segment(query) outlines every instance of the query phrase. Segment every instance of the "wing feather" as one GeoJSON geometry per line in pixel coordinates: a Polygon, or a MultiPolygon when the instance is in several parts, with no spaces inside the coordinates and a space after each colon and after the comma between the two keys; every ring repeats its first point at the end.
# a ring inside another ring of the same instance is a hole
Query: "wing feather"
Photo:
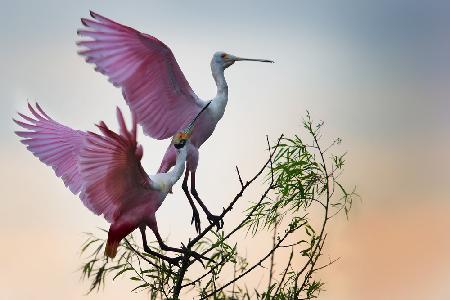
{"type": "Polygon", "coordinates": [[[43,163],[52,167],[56,175],[62,179],[64,183],[74,194],[78,194],[82,187],[81,179],[78,168],[78,158],[86,133],[78,130],[74,130],[57,122],[52,119],[36,104],[36,109],[29,104],[27,105],[34,118],[25,115],[20,113],[19,114],[26,122],[13,119],[16,123],[27,131],[16,131],[15,133],[22,138],[21,142],[26,145],[28,150],[35,156],[39,158],[43,163]]]}
{"type": "Polygon", "coordinates": [[[74,130],[53,120],[36,103],[36,108],[28,105],[32,117],[19,113],[24,121],[13,120],[20,126],[26,130],[14,132],[21,138],[21,142],[26,145],[28,150],[46,164],[52,167],[55,173],[74,194],[79,196],[86,207],[96,214],[103,214],[108,221],[112,222],[123,207],[135,201],[146,199],[150,192],[150,179],[142,167],[140,161],[142,157],[142,147],[136,142],[136,123],[134,119],[132,131],[127,130],[121,111],[117,109],[117,115],[120,129],[118,134],[112,131],[102,121],[98,126],[102,134],[74,130]]]}
{"type": "Polygon", "coordinates": [[[91,12],[92,19],[81,19],[85,29],[77,31],[79,35],[90,39],[77,42],[84,49],[79,51],[80,55],[84,56],[87,62],[95,65],[97,71],[107,76],[109,80],[116,86],[121,87],[125,100],[134,114],[138,123],[142,125],[145,133],[153,138],[162,139],[171,137],[179,130],[185,127],[194,116],[200,111],[204,104],[193,92],[179,66],[171,50],[163,43],[154,37],[118,23],[93,12],[91,12]]]}
{"type": "Polygon", "coordinates": [[[133,124],[133,129],[128,131],[120,109],[117,109],[117,114],[120,130],[118,134],[109,129],[105,123],[101,122],[97,126],[100,130],[102,134],[97,134],[89,131],[86,143],[80,154],[80,170],[84,185],[84,189],[80,196],[85,205],[97,214],[103,214],[106,219],[111,222],[115,219],[122,208],[135,202],[144,199],[149,192],[150,180],[148,176],[143,169],[140,162],[142,155],[142,148],[137,144],[135,124],[133,124]]]}

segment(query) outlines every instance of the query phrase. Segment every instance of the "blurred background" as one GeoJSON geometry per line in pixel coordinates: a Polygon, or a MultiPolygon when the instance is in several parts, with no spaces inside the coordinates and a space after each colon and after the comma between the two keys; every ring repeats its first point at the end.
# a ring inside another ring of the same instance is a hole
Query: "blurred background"
{"type": "MultiPolygon", "coordinates": [[[[102,120],[116,128],[115,105],[127,110],[120,92],[76,54],[76,30],[81,26],[79,18],[89,16],[89,9],[159,38],[171,48],[192,88],[204,100],[216,95],[209,64],[213,52],[221,50],[240,56],[273,59],[276,64],[237,63],[225,71],[230,89],[228,107],[214,134],[202,148],[197,180],[199,193],[213,211],[219,211],[239,189],[234,167],[239,164],[243,176],[251,177],[266,157],[265,134],[274,140],[281,134],[301,133],[301,121],[307,109],[315,120],[325,120],[325,136],[344,138],[340,151],[348,151],[345,182],[356,185],[363,201],[356,203],[348,221],[341,217],[332,223],[326,255],[343,258],[319,275],[328,284],[320,299],[450,299],[450,100],[450,1],[383,1],[264,1],[203,1],[175,3],[158,1],[43,1],[2,1],[0,13],[0,85],[1,191],[0,227],[1,245],[0,299],[77,299],[147,299],[145,294],[129,294],[132,287],[127,280],[117,280],[98,293],[85,296],[89,284],[81,281],[78,269],[82,262],[79,251],[85,233],[109,226],[103,219],[90,213],[64,186],[51,170],[30,154],[12,132],[17,129],[11,120],[17,111],[26,112],[26,102],[38,101],[51,117],[74,128],[94,130],[93,124],[102,120]]],[[[194,233],[189,206],[178,185],[175,194],[167,199],[157,214],[160,229],[173,245],[194,233]]],[[[155,173],[169,141],[155,142],[141,134],[139,138],[144,147],[143,164],[148,173],[155,173]]],[[[236,210],[226,223],[231,224],[243,211],[236,210]]]]}

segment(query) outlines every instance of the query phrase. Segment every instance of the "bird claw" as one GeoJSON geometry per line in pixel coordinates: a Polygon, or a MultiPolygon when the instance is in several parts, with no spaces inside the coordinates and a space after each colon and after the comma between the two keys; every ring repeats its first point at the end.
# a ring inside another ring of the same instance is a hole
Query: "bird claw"
{"type": "Polygon", "coordinates": [[[182,244],[182,246],[181,248],[184,253],[187,254],[192,257],[196,260],[199,261],[204,267],[203,260],[211,261],[211,259],[203,255],[191,250],[187,248],[182,244]]]}
{"type": "Polygon", "coordinates": [[[207,218],[210,223],[216,225],[217,229],[218,230],[222,229],[224,225],[224,222],[222,217],[216,215],[210,214],[206,216],[208,217],[207,218]]]}
{"type": "MultiPolygon", "coordinates": [[[[179,262],[181,261],[182,257],[183,256],[179,256],[172,258],[174,257],[168,257],[163,255],[163,256],[159,257],[164,260],[165,260],[171,265],[179,266],[179,262]]],[[[145,244],[143,248],[146,253],[153,254],[154,253],[150,248],[149,246],[145,244]]]]}
{"type": "MultiPolygon", "coordinates": [[[[216,225],[217,229],[218,230],[220,230],[222,228],[223,228],[224,223],[221,217],[212,214],[203,206],[202,202],[199,197],[198,193],[194,187],[191,188],[191,193],[194,197],[200,204],[203,208],[206,214],[207,214],[207,218],[210,223],[216,225]]],[[[200,233],[200,231],[197,232],[200,233]]]]}
{"type": "Polygon", "coordinates": [[[196,232],[199,233],[201,232],[201,227],[199,214],[197,210],[193,210],[193,215],[190,223],[195,225],[196,232]]]}
{"type": "Polygon", "coordinates": [[[171,258],[173,257],[171,257],[167,259],[168,263],[171,265],[179,266],[179,264],[183,257],[181,255],[179,256],[171,258]]]}
{"type": "Polygon", "coordinates": [[[152,252],[148,245],[146,244],[144,244],[143,249],[146,253],[151,253],[152,252]]]}

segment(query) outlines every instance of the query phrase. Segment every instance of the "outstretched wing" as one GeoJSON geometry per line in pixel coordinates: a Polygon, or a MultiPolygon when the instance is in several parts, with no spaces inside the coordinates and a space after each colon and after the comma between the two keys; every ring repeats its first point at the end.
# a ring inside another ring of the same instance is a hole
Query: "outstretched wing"
{"type": "Polygon", "coordinates": [[[136,124],[133,119],[133,129],[130,131],[127,130],[123,116],[119,108],[117,108],[117,116],[120,127],[120,134],[115,133],[108,128],[104,122],[100,122],[97,126],[100,130],[102,135],[89,132],[85,144],[80,155],[80,170],[82,179],[84,183],[84,188],[80,196],[85,205],[97,214],[103,214],[108,221],[112,222],[123,207],[135,201],[141,200],[149,193],[150,185],[150,179],[143,169],[140,161],[142,157],[143,153],[142,147],[136,143],[136,124]]]}
{"type": "Polygon", "coordinates": [[[125,99],[137,120],[143,127],[145,133],[153,138],[164,139],[172,136],[179,130],[185,127],[188,123],[201,109],[204,105],[203,101],[198,98],[192,90],[182,72],[171,50],[163,43],[154,37],[113,21],[91,11],[92,19],[80,19],[86,28],[78,31],[78,35],[90,38],[78,42],[84,49],[78,52],[85,57],[87,62],[97,65],[95,70],[105,74],[114,85],[121,87],[125,99]]]}
{"type": "Polygon", "coordinates": [[[13,119],[15,123],[24,128],[24,131],[16,131],[15,133],[22,138],[21,142],[26,145],[28,150],[41,160],[44,163],[52,167],[55,172],[56,176],[61,177],[64,183],[74,194],[78,194],[82,187],[82,183],[78,167],[78,158],[86,133],[78,130],[74,130],[51,119],[36,102],[36,109],[29,104],[28,107],[34,118],[19,113],[23,121],[13,119]]]}

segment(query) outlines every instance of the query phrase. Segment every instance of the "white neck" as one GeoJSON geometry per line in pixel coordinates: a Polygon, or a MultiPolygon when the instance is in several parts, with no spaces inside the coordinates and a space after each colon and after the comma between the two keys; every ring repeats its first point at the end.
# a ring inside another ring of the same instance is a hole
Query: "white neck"
{"type": "Polygon", "coordinates": [[[179,180],[183,173],[185,168],[185,164],[187,156],[187,149],[188,145],[187,144],[179,151],[181,152],[177,153],[176,163],[173,169],[169,172],[167,173],[170,175],[171,181],[171,186],[173,185],[179,180]]]}
{"type": "Polygon", "coordinates": [[[170,191],[173,185],[179,180],[183,173],[185,168],[185,164],[187,156],[187,145],[185,145],[180,151],[177,155],[176,164],[169,172],[165,173],[160,173],[150,176],[150,189],[157,190],[166,193],[170,191]]]}
{"type": "Polygon", "coordinates": [[[228,101],[228,86],[224,74],[224,68],[217,64],[211,64],[212,75],[215,81],[217,88],[217,93],[213,100],[215,100],[211,104],[216,116],[218,121],[223,115],[228,101]]]}

